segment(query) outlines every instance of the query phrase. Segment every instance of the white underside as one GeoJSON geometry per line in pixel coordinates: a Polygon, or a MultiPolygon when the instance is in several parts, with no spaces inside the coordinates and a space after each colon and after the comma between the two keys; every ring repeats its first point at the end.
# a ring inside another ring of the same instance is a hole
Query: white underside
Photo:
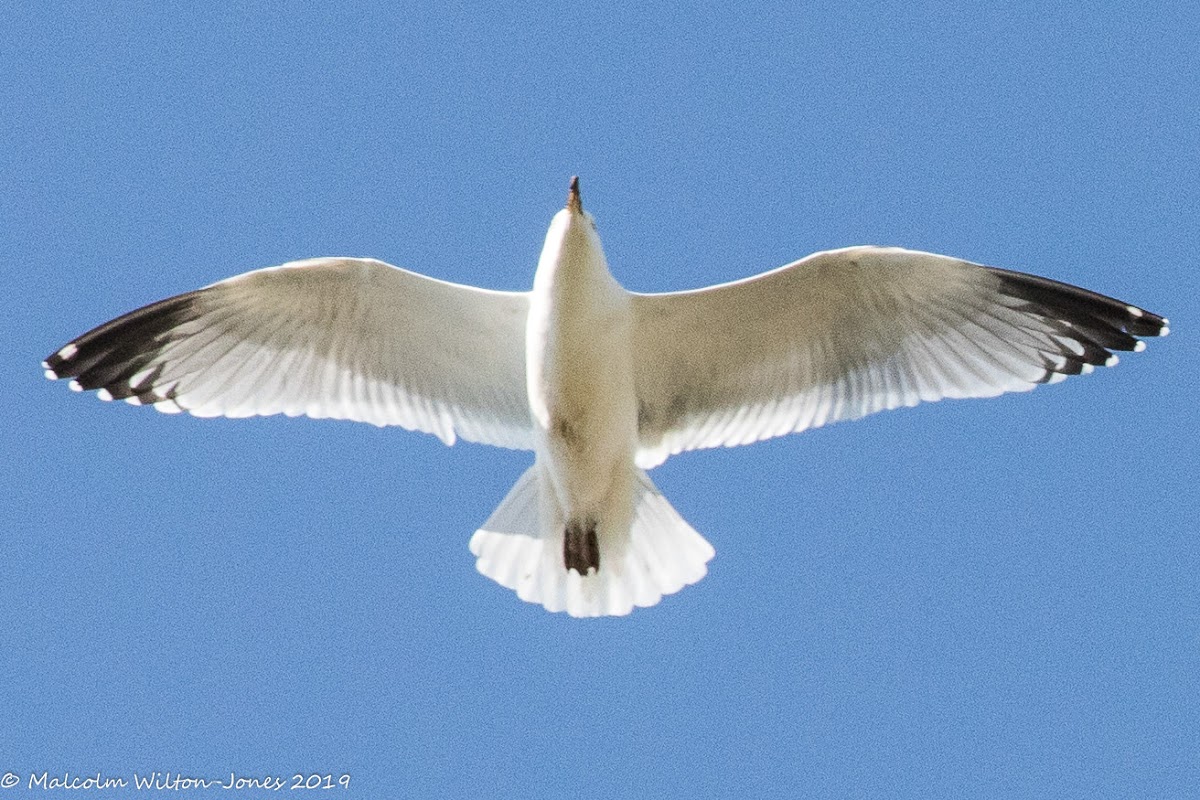
{"type": "Polygon", "coordinates": [[[574,198],[549,229],[531,292],[497,292],[447,283],[368,259],[325,257],[254,271],[133,311],[61,346],[43,365],[48,378],[72,378],[71,387],[165,411],[228,417],[280,414],[347,419],[430,432],[451,445],[457,438],[535,451],[535,462],[470,542],[481,572],[533,602],[577,616],[624,614],[701,579],[714,550],[671,508],[642,471],[683,450],[745,444],[916,403],[1022,391],[1117,362],[1110,350],[1141,350],[1131,336],[1166,335],[1166,320],[1130,305],[1051,281],[993,269],[944,256],[892,248],[858,247],[820,253],[752,278],[694,291],[649,295],[625,292],[610,275],[594,225],[574,198]],[[583,521],[595,527],[600,570],[584,576],[564,566],[563,527],[583,521]]]}

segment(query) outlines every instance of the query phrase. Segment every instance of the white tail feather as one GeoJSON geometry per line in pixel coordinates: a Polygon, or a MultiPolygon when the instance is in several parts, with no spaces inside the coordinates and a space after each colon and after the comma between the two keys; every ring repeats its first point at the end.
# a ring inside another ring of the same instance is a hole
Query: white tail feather
{"type": "Polygon", "coordinates": [[[635,487],[633,521],[628,535],[600,530],[600,569],[585,577],[565,568],[563,552],[563,523],[554,509],[552,498],[543,492],[539,466],[535,464],[523,474],[496,510],[470,540],[470,550],[477,558],[477,569],[482,574],[515,591],[522,600],[543,605],[548,611],[565,611],[575,617],[626,615],[634,608],[655,605],[661,598],[701,579],[707,572],[706,564],[714,555],[713,547],[684,521],[643,472],[639,472],[635,487]]]}

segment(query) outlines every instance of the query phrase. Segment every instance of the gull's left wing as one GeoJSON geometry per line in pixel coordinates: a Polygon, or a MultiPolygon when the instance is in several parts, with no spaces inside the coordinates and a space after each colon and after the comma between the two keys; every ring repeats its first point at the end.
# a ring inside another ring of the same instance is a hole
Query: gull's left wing
{"type": "Polygon", "coordinates": [[[150,405],[167,412],[187,411],[197,416],[240,417],[279,414],[348,419],[425,431],[452,445],[456,437],[515,449],[532,449],[532,428],[526,389],[524,336],[528,294],[491,291],[440,281],[369,259],[319,258],[250,272],[141,308],[96,328],[60,348],[43,363],[49,378],[71,378],[74,390],[99,390],[100,397],[150,405]]]}
{"type": "Polygon", "coordinates": [[[1112,350],[1140,350],[1144,345],[1134,337],[1166,335],[1166,319],[1112,298],[1036,276],[986,267],[943,256],[894,248],[856,247],[819,253],[757,277],[694,291],[633,296],[634,377],[638,401],[639,465],[648,468],[683,450],[744,444],[898,407],[945,398],[985,397],[1025,389],[1117,362],[1112,350]]]}

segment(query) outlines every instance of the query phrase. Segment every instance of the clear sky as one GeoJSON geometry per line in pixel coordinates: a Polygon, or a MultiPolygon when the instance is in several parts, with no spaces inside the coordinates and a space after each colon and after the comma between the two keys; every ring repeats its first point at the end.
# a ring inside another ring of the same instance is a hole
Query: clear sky
{"type": "Polygon", "coordinates": [[[588,5],[341,3],[320,14],[301,4],[8,4],[0,14],[0,370],[0,449],[0,776],[180,773],[188,777],[351,775],[350,788],[317,792],[328,797],[475,797],[1176,798],[1200,786],[1200,637],[1196,285],[1200,198],[1200,13],[1193,2],[1138,4],[751,3],[588,5]],[[450,281],[527,290],[547,225],[577,173],[617,278],[632,290],[668,291],[740,278],[827,248],[874,242],[935,251],[1079,284],[1170,316],[1174,333],[1112,369],[1014,397],[930,404],[750,447],[679,455],[652,474],[670,501],[718,550],[704,581],[626,619],[574,620],[528,604],[476,573],[466,542],[530,461],[528,455],[363,425],[302,419],[202,420],[100,402],[43,380],[39,361],[74,335],[132,308],[254,268],[315,255],[371,256],[450,281]]]}

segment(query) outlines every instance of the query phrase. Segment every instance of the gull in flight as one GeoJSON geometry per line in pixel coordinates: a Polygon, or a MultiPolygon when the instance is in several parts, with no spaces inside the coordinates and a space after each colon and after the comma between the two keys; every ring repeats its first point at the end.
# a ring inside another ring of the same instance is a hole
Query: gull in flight
{"type": "Polygon", "coordinates": [[[583,210],[577,177],[549,228],[530,292],[493,291],[441,281],[370,259],[317,258],[249,272],[143,307],[95,328],[57,350],[42,364],[49,379],[69,378],[71,389],[201,417],[274,415],[346,419],[428,432],[453,445],[455,438],[535,452],[534,462],[469,542],[479,571],[528,601],[576,616],[624,615],[702,579],[715,550],[670,505],[644,471],[685,450],[746,444],[920,402],[1023,391],[1117,362],[1113,351],[1141,351],[1141,338],[1168,334],[1167,319],[1121,301],[1052,280],[909,249],[863,246],[821,252],[754,277],[692,291],[643,295],[624,290],[610,274],[593,219],[583,210]]]}

